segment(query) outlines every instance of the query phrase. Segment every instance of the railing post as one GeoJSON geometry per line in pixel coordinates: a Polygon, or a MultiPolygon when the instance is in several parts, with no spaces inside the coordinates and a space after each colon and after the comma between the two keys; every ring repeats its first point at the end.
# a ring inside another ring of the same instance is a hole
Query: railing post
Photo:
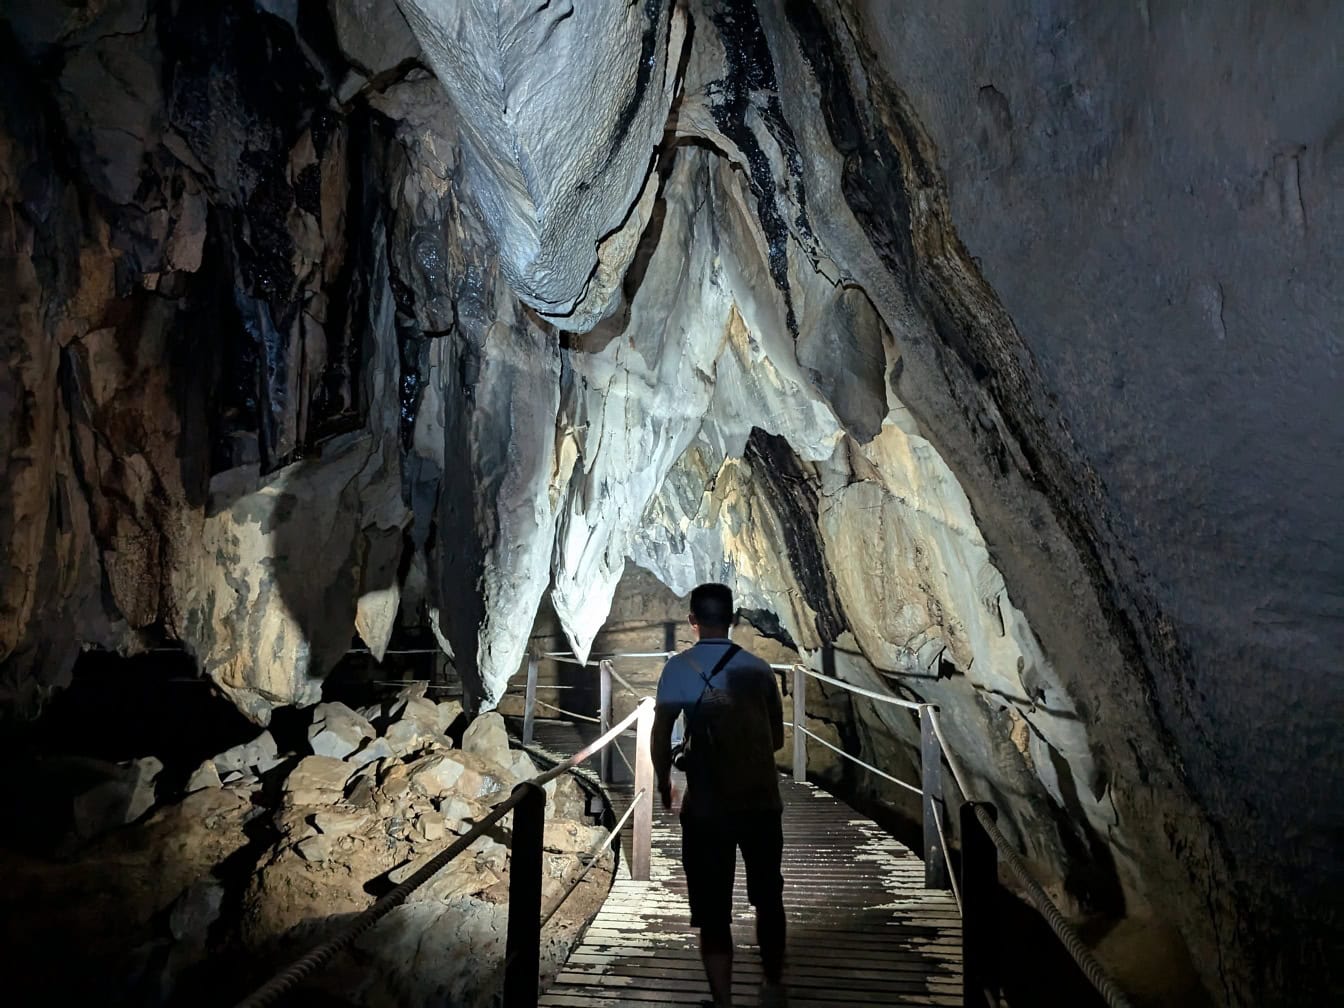
{"type": "Polygon", "coordinates": [[[539,993],[542,880],[541,876],[546,795],[544,789],[530,781],[517,785],[528,792],[513,809],[512,842],[509,876],[509,907],[507,931],[503,1001],[504,1008],[536,1008],[539,993]]]}
{"type": "Polygon", "coordinates": [[[933,725],[933,714],[937,709],[936,705],[927,704],[920,707],[921,755],[921,777],[925,883],[925,888],[944,890],[949,888],[947,856],[938,828],[937,815],[946,825],[946,815],[943,797],[942,752],[933,725]]]}
{"type": "MultiPolygon", "coordinates": [[[[960,813],[961,837],[961,878],[963,950],[963,1004],[999,1006],[1000,1002],[999,946],[1002,938],[997,932],[997,909],[999,902],[999,891],[996,847],[976,817],[977,803],[968,802],[962,805],[960,813]]],[[[979,806],[995,816],[994,806],[982,802],[979,806]]]]}
{"type": "Polygon", "coordinates": [[[538,658],[534,655],[528,659],[525,693],[522,741],[524,745],[531,745],[534,740],[534,728],[538,671],[538,658]]]}
{"type": "Polygon", "coordinates": [[[806,705],[805,701],[807,677],[803,668],[800,664],[793,667],[793,777],[795,782],[803,783],[807,780],[806,737],[804,729],[806,722],[806,705]]]}
{"type": "Polygon", "coordinates": [[[654,772],[651,755],[651,741],[654,716],[654,704],[646,700],[641,706],[636,726],[635,779],[634,785],[635,799],[640,802],[633,814],[631,869],[632,878],[637,881],[648,881],[650,876],[651,846],[654,794],[654,772]]]}
{"type": "Polygon", "coordinates": [[[672,621],[667,621],[663,623],[664,643],[664,651],[670,653],[676,651],[677,635],[678,624],[672,621]]]}
{"type": "MultiPolygon", "coordinates": [[[[612,706],[612,668],[610,660],[604,659],[599,662],[599,734],[605,734],[611,728],[612,706]]],[[[612,755],[611,746],[604,746],[599,755],[599,779],[604,784],[613,783],[612,770],[612,755]]]]}

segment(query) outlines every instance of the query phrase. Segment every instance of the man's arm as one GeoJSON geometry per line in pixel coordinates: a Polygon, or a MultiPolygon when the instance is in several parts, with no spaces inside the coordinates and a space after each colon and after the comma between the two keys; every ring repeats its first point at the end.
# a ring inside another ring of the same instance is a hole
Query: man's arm
{"type": "Polygon", "coordinates": [[[665,808],[671,808],[671,737],[673,728],[681,710],[680,704],[656,704],[651,740],[651,756],[659,792],[665,808]]]}

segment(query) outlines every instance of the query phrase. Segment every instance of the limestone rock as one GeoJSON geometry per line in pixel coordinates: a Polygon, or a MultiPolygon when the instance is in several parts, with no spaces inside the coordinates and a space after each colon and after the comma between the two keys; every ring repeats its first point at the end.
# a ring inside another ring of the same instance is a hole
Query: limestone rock
{"type": "Polygon", "coordinates": [[[86,840],[137,820],[155,804],[155,781],[163,768],[162,762],[153,757],[145,757],[126,764],[118,777],[106,781],[75,797],[72,810],[75,833],[80,838],[86,840]]]}
{"type": "Polygon", "coordinates": [[[219,788],[222,784],[221,778],[214,760],[206,760],[190,775],[184,790],[189,793],[210,787],[219,788]]]}
{"type": "Polygon", "coordinates": [[[366,739],[374,738],[376,733],[371,724],[362,716],[341,703],[323,703],[314,708],[313,721],[308,730],[309,743],[314,754],[344,759],[359,749],[366,739]]]}
{"type": "Polygon", "coordinates": [[[315,755],[306,757],[297,764],[284,781],[283,788],[287,803],[295,805],[310,805],[331,804],[343,797],[345,785],[351,774],[352,766],[333,757],[315,755]]]}
{"type": "Polygon", "coordinates": [[[269,731],[264,731],[250,742],[238,745],[215,756],[213,762],[220,775],[226,775],[231,772],[262,771],[273,766],[278,758],[278,750],[275,740],[269,731]]]}
{"type": "Polygon", "coordinates": [[[467,728],[463,735],[462,746],[463,751],[480,756],[502,766],[507,766],[513,764],[513,754],[510,748],[507,730],[502,717],[497,712],[489,711],[478,715],[467,728]]]}
{"type": "Polygon", "coordinates": [[[371,815],[366,811],[338,808],[313,814],[312,821],[321,834],[339,837],[360,830],[371,821],[371,815]]]}
{"type": "Polygon", "coordinates": [[[385,759],[395,758],[396,754],[386,738],[374,738],[366,741],[361,748],[345,757],[346,761],[355,767],[361,767],[385,759]]]}
{"type": "Polygon", "coordinates": [[[218,918],[225,893],[223,888],[218,882],[208,880],[194,883],[186,888],[174,903],[170,911],[168,922],[170,931],[176,941],[203,941],[209,928],[218,918]]]}

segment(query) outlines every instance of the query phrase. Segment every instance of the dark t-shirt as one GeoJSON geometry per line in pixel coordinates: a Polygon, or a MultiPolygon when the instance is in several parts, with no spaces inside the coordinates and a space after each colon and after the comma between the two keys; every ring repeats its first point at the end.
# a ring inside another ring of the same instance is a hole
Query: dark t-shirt
{"type": "Polygon", "coordinates": [[[729,645],[727,639],[702,639],[698,644],[668,660],[659,681],[656,704],[679,709],[687,715],[686,736],[692,739],[692,759],[687,771],[687,786],[682,815],[710,816],[739,811],[776,811],[782,808],[774,759],[777,738],[782,737],[782,706],[774,675],[766,662],[747,651],[741,649],[712,680],[708,689],[702,676],[708,676],[729,645]]]}

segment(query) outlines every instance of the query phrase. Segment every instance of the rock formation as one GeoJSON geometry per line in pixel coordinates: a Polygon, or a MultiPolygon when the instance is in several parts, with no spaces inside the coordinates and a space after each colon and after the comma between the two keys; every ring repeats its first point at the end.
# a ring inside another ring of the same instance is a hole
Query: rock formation
{"type": "MultiPolygon", "coordinates": [[[[380,656],[398,621],[429,625],[467,684],[472,708],[491,709],[516,671],[545,593],[579,653],[588,650],[629,562],[680,592],[713,577],[808,657],[834,646],[841,676],[937,702],[980,796],[997,800],[1007,832],[1074,910],[1172,925],[1220,1004],[1306,1003],[1332,987],[1320,965],[1341,925],[1329,894],[1342,869],[1333,843],[1341,564],[1333,519],[1339,504],[1340,135],[1332,52],[1344,26],[1327,4],[1280,9],[958,3],[922,12],[859,0],[702,0],[616,4],[360,0],[164,5],[122,0],[73,7],[21,0],[5,10],[0,180],[5,342],[0,676],[7,705],[30,711],[65,680],[80,646],[132,650],[178,639],[249,717],[263,725],[278,705],[310,705],[355,632],[380,656]]],[[[905,758],[917,739],[911,720],[855,702],[855,728],[871,758],[905,758]]]]}
{"type": "MultiPolygon", "coordinates": [[[[269,731],[205,761],[180,794],[157,799],[141,785],[163,766],[150,758],[74,797],[74,836],[64,861],[2,855],[13,884],[3,898],[3,937],[16,960],[27,963],[14,993],[20,1002],[215,1003],[238,1000],[325,936],[334,924],[371,905],[381,892],[405,880],[488,813],[489,807],[539,771],[524,752],[512,750],[499,714],[482,714],[465,731],[460,749],[444,733],[461,715],[460,703],[426,701],[422,684],[391,703],[358,713],[337,702],[318,706],[308,731],[310,752],[280,753],[269,731]],[[360,740],[343,758],[324,754],[335,734],[360,740]],[[59,968],[70,949],[77,949],[79,969],[59,968]]],[[[509,832],[501,829],[480,838],[374,926],[338,964],[309,984],[349,1003],[484,1004],[500,984],[511,852],[509,832]]],[[[606,892],[615,862],[603,829],[588,820],[584,796],[571,776],[548,782],[542,889],[543,909],[559,908],[543,932],[543,975],[554,975],[606,892]],[[580,883],[579,876],[595,850],[595,864],[580,883]]]]}

